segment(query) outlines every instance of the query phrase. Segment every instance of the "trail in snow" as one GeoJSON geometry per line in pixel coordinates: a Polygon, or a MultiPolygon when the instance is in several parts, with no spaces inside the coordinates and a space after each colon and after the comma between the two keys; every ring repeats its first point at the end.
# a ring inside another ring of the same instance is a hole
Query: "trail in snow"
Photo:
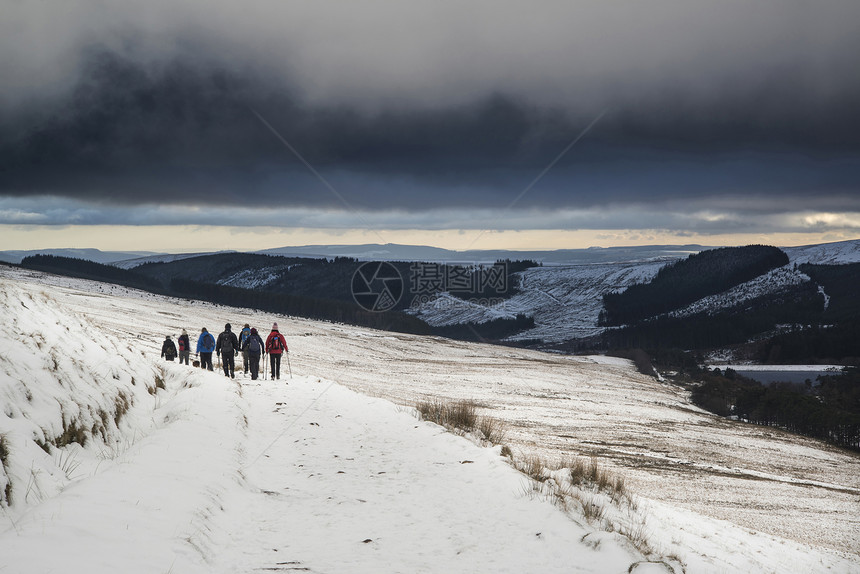
{"type": "Polygon", "coordinates": [[[624,571],[637,561],[636,552],[628,549],[622,539],[598,552],[580,541],[590,530],[579,525],[551,505],[526,497],[525,477],[512,469],[495,449],[478,448],[436,426],[418,421],[411,412],[312,377],[300,377],[285,385],[268,382],[243,385],[243,395],[249,404],[249,451],[266,444],[265,453],[243,469],[251,491],[236,498],[221,519],[232,549],[216,557],[215,565],[224,573],[271,569],[363,573],[392,572],[591,572],[624,571]],[[286,427],[290,430],[272,444],[269,440],[272,430],[286,427]],[[307,404],[314,405],[301,415],[307,404]]]}

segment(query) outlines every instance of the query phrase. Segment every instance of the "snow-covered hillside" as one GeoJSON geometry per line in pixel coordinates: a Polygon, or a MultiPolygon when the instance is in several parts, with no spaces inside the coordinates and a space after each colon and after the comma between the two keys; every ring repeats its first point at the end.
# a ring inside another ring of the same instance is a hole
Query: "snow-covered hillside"
{"type": "Polygon", "coordinates": [[[796,263],[799,264],[805,263],[818,264],[839,264],[856,263],[860,262],[860,240],[846,241],[797,247],[782,248],[788,254],[792,264],[796,263]]]}
{"type": "Polygon", "coordinates": [[[721,293],[701,299],[687,306],[672,313],[673,316],[686,316],[698,313],[711,312],[736,306],[767,294],[776,294],[790,287],[810,281],[809,277],[796,269],[791,264],[773,270],[747,282],[721,293]]]}
{"type": "Polygon", "coordinates": [[[605,293],[620,290],[634,283],[649,281],[667,261],[663,260],[649,262],[538,267],[528,269],[515,275],[520,292],[512,298],[501,301],[490,307],[475,304],[444,294],[412,310],[417,316],[434,326],[471,322],[480,323],[501,317],[510,318],[522,313],[535,318],[535,327],[514,336],[511,340],[541,339],[547,342],[557,342],[576,337],[588,337],[603,330],[597,326],[598,316],[602,308],[602,298],[605,293]]]}
{"type": "Polygon", "coordinates": [[[781,267],[722,293],[702,299],[672,314],[680,316],[732,307],[761,296],[778,294],[789,287],[810,281],[809,277],[795,267],[807,263],[819,265],[830,264],[847,264],[860,262],[860,241],[846,241],[837,243],[816,245],[783,249],[790,261],[788,265],[781,267]]]}
{"type": "MultiPolygon", "coordinates": [[[[555,343],[570,339],[588,337],[598,334],[604,330],[597,325],[604,294],[623,290],[636,283],[648,282],[665,265],[675,259],[661,259],[618,263],[548,266],[531,268],[516,275],[521,292],[509,300],[501,301],[490,307],[465,303],[458,299],[445,294],[417,307],[414,312],[418,317],[435,326],[469,322],[483,322],[502,317],[510,318],[519,313],[534,317],[536,327],[513,336],[510,340],[540,339],[547,343],[555,343]]],[[[780,292],[789,286],[809,281],[808,277],[794,267],[802,263],[825,264],[840,264],[860,262],[860,240],[783,249],[790,257],[789,264],[725,292],[698,301],[674,313],[679,316],[705,311],[714,311],[739,304],[755,298],[780,292]]]]}
{"type": "Polygon", "coordinates": [[[217,284],[228,286],[247,289],[264,289],[267,285],[281,277],[284,266],[277,266],[275,267],[265,268],[241,271],[219,280],[217,284]]]}
{"type": "Polygon", "coordinates": [[[682,561],[688,572],[860,572],[860,501],[860,459],[805,438],[718,419],[690,405],[681,391],[638,374],[625,361],[555,355],[378,332],[157,297],[108,285],[0,268],[0,313],[7,327],[0,336],[0,381],[3,476],[12,505],[1,504],[0,569],[12,572],[239,572],[300,570],[314,572],[621,572],[680,571],[682,561]],[[555,461],[564,456],[593,456],[625,477],[638,505],[622,510],[592,494],[607,514],[589,522],[575,506],[565,512],[545,500],[496,448],[483,448],[416,419],[410,404],[427,397],[476,399],[482,415],[491,415],[509,425],[506,442],[520,461],[533,454],[555,461]],[[161,361],[158,356],[163,335],[248,322],[264,329],[277,319],[290,344],[293,379],[251,382],[161,361]],[[41,449],[35,441],[62,443],[58,438],[74,427],[95,432],[96,440],[41,449]],[[646,558],[618,530],[635,526],[654,550],[646,558]]]}

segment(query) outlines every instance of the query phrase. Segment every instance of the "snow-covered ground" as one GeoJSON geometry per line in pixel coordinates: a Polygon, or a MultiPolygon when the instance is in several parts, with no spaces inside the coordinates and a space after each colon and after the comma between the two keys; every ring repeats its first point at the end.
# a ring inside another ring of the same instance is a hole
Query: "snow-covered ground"
{"type": "Polygon", "coordinates": [[[0,484],[11,478],[11,505],[1,504],[0,572],[256,572],[265,571],[354,572],[662,572],[686,564],[687,572],[860,572],[860,457],[802,437],[719,419],[691,406],[682,391],[636,373],[627,361],[597,357],[572,357],[380,332],[153,296],[123,288],[0,267],[0,314],[6,326],[0,338],[0,434],[5,454],[0,484]],[[534,453],[549,459],[592,455],[626,478],[637,505],[608,509],[606,518],[588,521],[577,508],[561,509],[544,499],[496,448],[483,447],[417,419],[410,405],[425,397],[468,398],[509,427],[505,442],[520,460],[534,453]],[[292,351],[280,382],[235,379],[159,360],[160,341],[186,327],[193,338],[203,325],[218,333],[225,322],[248,322],[264,331],[277,319],[292,351]],[[100,438],[45,451],[36,444],[61,436],[73,420],[100,438]],[[649,541],[653,551],[646,557],[618,532],[626,523],[649,541]],[[115,412],[129,409],[116,423],[115,412]]]}

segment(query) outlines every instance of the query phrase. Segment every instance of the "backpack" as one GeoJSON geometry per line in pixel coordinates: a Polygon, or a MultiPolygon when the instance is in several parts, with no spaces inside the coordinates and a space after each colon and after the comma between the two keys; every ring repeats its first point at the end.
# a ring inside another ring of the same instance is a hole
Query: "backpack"
{"type": "Polygon", "coordinates": [[[282,348],[280,336],[274,336],[271,340],[269,347],[269,351],[279,351],[283,350],[282,348]]]}
{"type": "Polygon", "coordinates": [[[251,333],[250,328],[243,328],[240,334],[240,336],[239,341],[240,345],[244,344],[246,340],[247,340],[251,333]]]}
{"type": "Polygon", "coordinates": [[[178,341],[179,345],[179,351],[185,351],[187,350],[186,339],[183,337],[179,337],[178,341]]]}
{"type": "Polygon", "coordinates": [[[202,348],[203,352],[214,352],[216,345],[215,337],[211,333],[207,332],[203,334],[203,343],[202,348]]]}
{"type": "Polygon", "coordinates": [[[259,337],[255,336],[249,338],[248,347],[249,351],[253,354],[260,354],[262,349],[260,342],[259,337]]]}

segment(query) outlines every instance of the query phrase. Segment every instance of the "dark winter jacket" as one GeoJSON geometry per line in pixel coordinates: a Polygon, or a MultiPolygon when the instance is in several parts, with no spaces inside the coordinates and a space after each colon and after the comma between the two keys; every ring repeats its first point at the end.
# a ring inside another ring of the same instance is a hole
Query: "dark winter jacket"
{"type": "Polygon", "coordinates": [[[216,346],[216,354],[226,353],[228,354],[238,352],[239,348],[238,340],[235,334],[226,330],[219,335],[216,346]]]}
{"type": "Polygon", "coordinates": [[[164,341],[161,353],[161,357],[170,360],[174,359],[177,355],[176,347],[173,341],[169,338],[164,341]]]}
{"type": "Polygon", "coordinates": [[[196,352],[199,353],[210,353],[214,351],[216,346],[216,342],[214,336],[207,331],[202,333],[198,338],[196,352]]]}
{"type": "Polygon", "coordinates": [[[242,348],[243,351],[247,350],[251,355],[258,355],[263,353],[266,345],[255,329],[252,329],[250,334],[244,341],[242,348]],[[259,350],[255,353],[251,346],[251,342],[252,340],[256,341],[259,346],[259,350]]]}
{"type": "Polygon", "coordinates": [[[178,340],[179,346],[180,351],[184,350],[185,351],[190,351],[190,343],[189,336],[185,334],[179,336],[177,340],[178,340]]]}

